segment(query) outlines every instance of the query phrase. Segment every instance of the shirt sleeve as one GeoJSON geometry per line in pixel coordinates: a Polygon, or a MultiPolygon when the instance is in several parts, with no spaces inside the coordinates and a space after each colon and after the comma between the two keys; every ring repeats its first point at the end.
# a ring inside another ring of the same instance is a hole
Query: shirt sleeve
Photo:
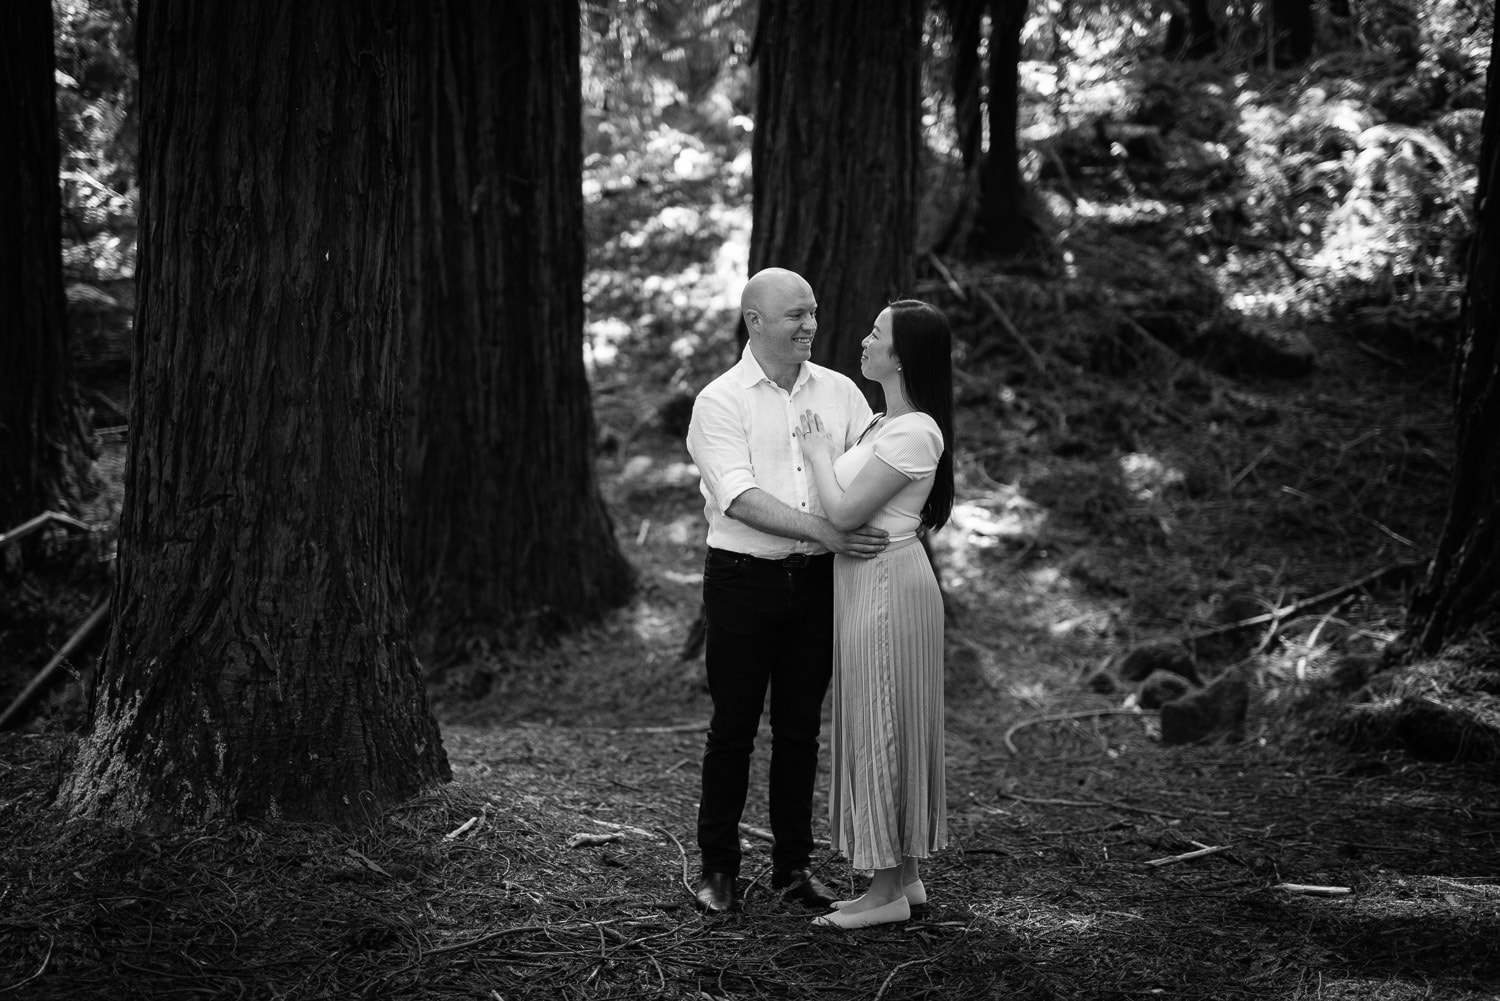
{"type": "Polygon", "coordinates": [[[728,506],[742,493],[757,486],[751,461],[749,440],[741,419],[730,401],[713,392],[711,386],[700,393],[695,401],[686,442],[688,450],[699,470],[706,498],[715,506],[721,515],[727,515],[728,506]]]}
{"type": "Polygon", "coordinates": [[[873,455],[914,481],[934,472],[943,451],[942,435],[937,423],[928,415],[922,414],[917,417],[902,419],[889,425],[873,442],[873,455]]]}

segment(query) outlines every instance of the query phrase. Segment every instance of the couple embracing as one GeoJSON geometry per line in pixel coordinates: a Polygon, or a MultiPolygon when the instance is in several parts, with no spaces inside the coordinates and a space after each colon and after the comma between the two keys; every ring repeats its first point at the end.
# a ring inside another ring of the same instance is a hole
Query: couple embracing
{"type": "Polygon", "coordinates": [[[771,267],[751,277],[740,304],[749,336],[741,361],[702,390],[696,401],[686,444],[701,474],[708,530],[703,586],[707,621],[706,668],[713,709],[704,757],[697,834],[702,859],[695,904],[711,914],[736,907],[741,856],[738,826],[745,806],[753,745],[768,690],[771,739],[769,786],[773,889],[798,902],[827,910],[813,924],[849,929],[904,921],[927,900],[918,863],[946,844],[943,691],[943,610],[939,589],[919,536],[946,523],[953,501],[951,335],[945,315],[929,304],[903,299],[880,311],[863,343],[860,373],[884,391],[885,411],[875,415],[851,379],[810,361],[818,305],[811,286],[794,272],[771,267]],[[812,873],[812,802],[818,764],[821,707],[831,678],[834,692],[830,800],[832,845],[873,879],[863,896],[841,901],[812,873]]]}

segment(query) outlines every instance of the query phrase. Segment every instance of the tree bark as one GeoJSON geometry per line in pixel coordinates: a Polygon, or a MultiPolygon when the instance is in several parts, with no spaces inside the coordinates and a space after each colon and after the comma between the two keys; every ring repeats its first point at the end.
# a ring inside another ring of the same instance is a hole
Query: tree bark
{"type": "Polygon", "coordinates": [[[408,325],[408,447],[404,563],[419,649],[441,657],[471,635],[502,630],[548,634],[587,622],[628,599],[633,579],[598,489],[593,465],[595,430],[582,352],[585,245],[581,183],[579,14],[578,1],[502,7],[480,0],[439,0],[417,21],[413,89],[414,157],[408,325]]]}
{"type": "Polygon", "coordinates": [[[1018,139],[1019,107],[1019,64],[1021,52],[1021,32],[1024,27],[1028,0],[990,0],[991,28],[989,55],[989,86],[988,99],[989,145],[980,170],[979,224],[975,233],[977,253],[998,256],[1020,253],[1030,245],[1035,225],[1023,213],[1018,139]]]}
{"type": "Polygon", "coordinates": [[[111,630],[92,725],[59,800],[76,814],[150,826],[244,817],[346,822],[364,819],[450,773],[410,646],[399,567],[399,389],[402,235],[406,209],[408,9],[400,0],[269,0],[253,4],[199,4],[190,0],[142,0],[140,14],[142,236],[129,457],[111,630]]]}
{"type": "Polygon", "coordinates": [[[1477,224],[1470,251],[1465,304],[1465,327],[1455,370],[1454,389],[1456,453],[1446,521],[1425,585],[1413,599],[1404,638],[1415,651],[1431,654],[1475,632],[1500,642],[1500,439],[1494,431],[1500,424],[1500,319],[1495,303],[1500,281],[1500,110],[1496,89],[1500,45],[1492,38],[1487,101],[1483,122],[1476,205],[1477,224]]]}
{"type": "Polygon", "coordinates": [[[768,266],[786,267],[803,275],[813,287],[819,303],[819,333],[814,343],[814,361],[855,376],[861,342],[876,315],[891,297],[912,292],[920,102],[921,4],[918,0],[867,0],[859,4],[798,0],[763,0],[752,57],[758,66],[756,127],[753,134],[753,225],[750,252],[750,273],[768,266]]]}
{"type": "Polygon", "coordinates": [[[61,209],[54,71],[53,16],[50,0],[12,0],[0,16],[0,131],[11,147],[0,176],[6,196],[0,202],[0,310],[9,328],[0,339],[0,532],[48,509],[74,510],[87,481],[93,452],[72,381],[61,266],[61,209]]]}

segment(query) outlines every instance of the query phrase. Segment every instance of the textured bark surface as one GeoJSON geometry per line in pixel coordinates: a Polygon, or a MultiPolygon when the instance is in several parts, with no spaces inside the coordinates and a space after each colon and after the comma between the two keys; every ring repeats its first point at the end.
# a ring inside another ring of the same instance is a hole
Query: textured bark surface
{"type": "Polygon", "coordinates": [[[620,550],[594,475],[595,430],[582,354],[585,247],[581,185],[579,14],[577,2],[497,6],[481,0],[437,0],[414,25],[412,241],[409,261],[405,569],[419,647],[439,654],[477,632],[504,630],[546,634],[583,623],[624,602],[632,591],[632,573],[620,550]]]}
{"type": "Polygon", "coordinates": [[[1488,95],[1483,122],[1477,197],[1477,223],[1471,249],[1465,305],[1465,328],[1455,372],[1454,394],[1456,449],[1448,514],[1426,585],[1413,602],[1405,634],[1417,650],[1430,654],[1476,630],[1500,642],[1500,435],[1500,331],[1495,299],[1500,286],[1500,105],[1496,89],[1500,45],[1492,40],[1488,95]]]}
{"type": "Polygon", "coordinates": [[[71,377],[61,269],[59,163],[55,101],[52,6],[49,0],[10,0],[0,12],[0,131],[10,149],[1,159],[4,197],[0,199],[0,392],[0,532],[48,509],[72,509],[86,479],[91,452],[71,377]]]}
{"type": "Polygon", "coordinates": [[[753,135],[753,224],[749,263],[751,273],[768,266],[791,268],[810,281],[819,302],[819,333],[814,345],[814,361],[857,376],[860,342],[890,297],[912,292],[919,115],[919,74],[922,6],[917,0],[866,0],[858,4],[800,0],[762,0],[753,57],[758,67],[755,131],[753,135]]]}
{"type": "Polygon", "coordinates": [[[1023,214],[1017,131],[1019,116],[1019,63],[1021,52],[1021,33],[1025,23],[1028,0],[990,0],[991,28],[989,51],[989,92],[988,101],[989,145],[980,169],[979,223],[975,233],[977,253],[1002,256],[1022,252],[1030,246],[1036,225],[1023,214]]]}
{"type": "Polygon", "coordinates": [[[59,798],[76,814],[144,824],[256,816],[351,823],[448,775],[448,766],[411,651],[398,562],[401,233],[405,213],[407,6],[397,0],[279,0],[235,5],[163,0],[140,4],[142,237],[129,458],[110,640],[101,671],[93,725],[59,798]]]}

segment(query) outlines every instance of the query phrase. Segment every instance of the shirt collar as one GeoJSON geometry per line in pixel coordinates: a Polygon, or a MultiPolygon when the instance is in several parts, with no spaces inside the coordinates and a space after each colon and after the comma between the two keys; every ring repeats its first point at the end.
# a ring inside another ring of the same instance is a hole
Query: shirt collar
{"type": "MultiPolygon", "coordinates": [[[[739,384],[744,388],[750,388],[764,381],[775,384],[763,370],[747,342],[742,351],[741,360],[738,365],[739,384]]],[[[792,389],[793,392],[808,380],[819,378],[821,374],[820,367],[809,362],[803,362],[799,368],[799,373],[792,389]]]]}

